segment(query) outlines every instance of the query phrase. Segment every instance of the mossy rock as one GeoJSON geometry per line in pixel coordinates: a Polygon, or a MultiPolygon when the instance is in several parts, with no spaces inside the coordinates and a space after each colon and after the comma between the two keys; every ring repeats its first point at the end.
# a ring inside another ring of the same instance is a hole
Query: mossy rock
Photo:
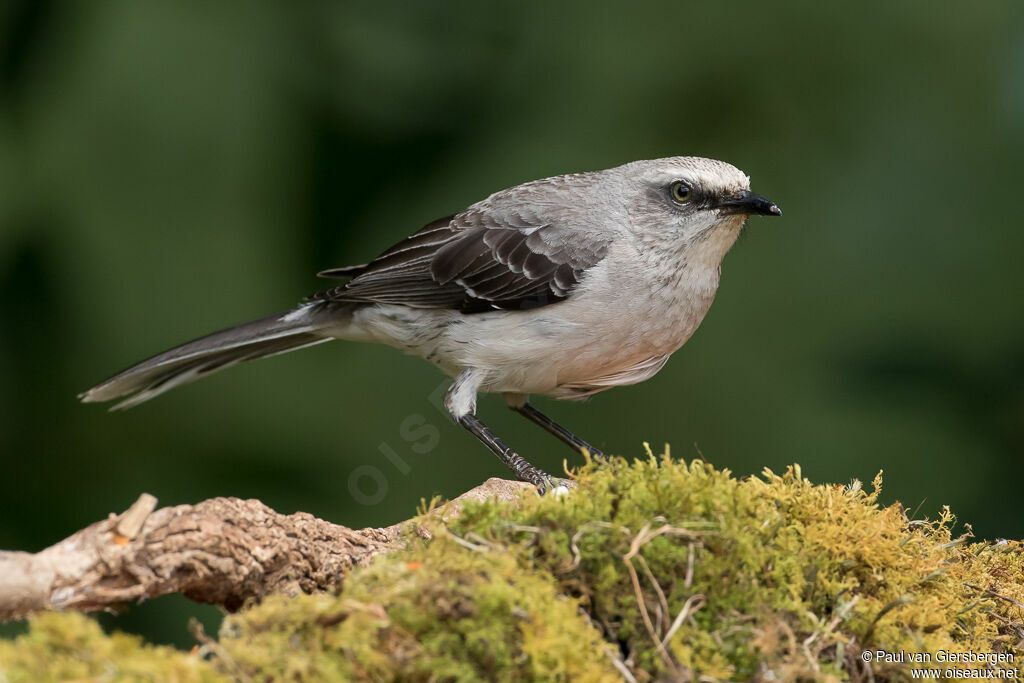
{"type": "Polygon", "coordinates": [[[95,622],[72,613],[34,618],[29,634],[0,644],[0,681],[77,680],[552,680],[779,680],[905,680],[913,668],[985,669],[985,662],[940,663],[959,654],[1024,657],[1024,554],[1018,541],[970,543],[967,534],[953,538],[954,520],[947,509],[935,520],[910,520],[901,505],[878,506],[878,478],[871,493],[853,486],[815,485],[802,478],[799,467],[740,480],[701,461],[682,463],[666,456],[628,463],[623,458],[581,470],[578,489],[563,497],[526,495],[517,503],[470,503],[447,528],[431,518],[433,540],[411,539],[407,550],[380,557],[372,567],[351,573],[341,594],[273,598],[226,618],[218,640],[189,653],[148,645],[131,636],[102,634],[95,622]],[[904,662],[862,661],[864,650],[904,653],[904,662]]]}

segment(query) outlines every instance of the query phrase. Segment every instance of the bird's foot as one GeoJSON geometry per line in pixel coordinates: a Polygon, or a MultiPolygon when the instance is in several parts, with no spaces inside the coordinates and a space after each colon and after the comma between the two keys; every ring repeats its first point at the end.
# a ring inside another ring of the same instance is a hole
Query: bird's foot
{"type": "Polygon", "coordinates": [[[540,470],[536,470],[537,478],[526,480],[536,486],[540,495],[552,495],[560,497],[569,493],[571,489],[576,488],[576,484],[571,480],[554,477],[540,470]]]}
{"type": "Polygon", "coordinates": [[[550,478],[538,486],[540,495],[554,495],[556,498],[568,495],[572,489],[576,488],[575,483],[570,480],[555,478],[550,478]]]}

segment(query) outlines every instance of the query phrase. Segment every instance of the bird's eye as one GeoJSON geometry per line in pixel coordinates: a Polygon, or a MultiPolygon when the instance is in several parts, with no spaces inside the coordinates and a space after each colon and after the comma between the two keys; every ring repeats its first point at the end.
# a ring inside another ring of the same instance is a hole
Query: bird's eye
{"type": "Polygon", "coordinates": [[[685,203],[691,200],[692,194],[692,190],[686,183],[679,181],[672,183],[670,190],[673,200],[679,203],[685,203]]]}

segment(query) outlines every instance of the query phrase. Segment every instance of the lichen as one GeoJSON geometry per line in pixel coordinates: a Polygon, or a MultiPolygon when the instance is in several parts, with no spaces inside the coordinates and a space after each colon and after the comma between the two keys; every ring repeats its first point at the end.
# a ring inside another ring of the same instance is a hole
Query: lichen
{"type": "Polygon", "coordinates": [[[665,455],[629,463],[621,458],[580,469],[577,489],[567,496],[525,496],[517,503],[470,503],[447,527],[430,514],[421,517],[433,540],[411,537],[407,549],[380,557],[371,567],[351,573],[340,594],[271,598],[226,618],[217,642],[191,654],[150,646],[125,635],[104,636],[92,621],[73,615],[44,615],[32,621],[30,634],[0,644],[0,677],[11,681],[104,676],[188,681],[233,678],[308,680],[620,680],[626,670],[639,681],[669,678],[715,680],[863,680],[905,680],[913,663],[862,662],[863,650],[929,654],[935,662],[938,653],[1007,653],[1024,662],[1024,550],[1018,541],[971,542],[968,533],[955,536],[956,521],[946,508],[934,520],[911,520],[901,505],[879,506],[880,476],[868,493],[859,485],[813,485],[793,466],[780,476],[767,470],[759,477],[739,479],[702,461],[680,462],[665,455]]]}

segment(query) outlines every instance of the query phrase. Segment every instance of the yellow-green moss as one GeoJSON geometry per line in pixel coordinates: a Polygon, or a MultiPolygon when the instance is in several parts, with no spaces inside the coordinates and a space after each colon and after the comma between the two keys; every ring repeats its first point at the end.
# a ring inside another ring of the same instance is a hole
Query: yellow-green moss
{"type": "Polygon", "coordinates": [[[471,552],[444,535],[406,557],[387,558],[368,570],[353,575],[341,596],[320,596],[294,600],[275,598],[226,621],[221,635],[223,643],[243,670],[257,672],[271,671],[338,679],[411,680],[617,680],[609,658],[601,656],[601,635],[577,615],[577,600],[559,595],[556,583],[542,571],[522,571],[513,552],[471,552]]]}
{"type": "Polygon", "coordinates": [[[137,637],[119,633],[105,635],[95,620],[76,613],[40,614],[31,620],[29,632],[12,641],[0,641],[0,681],[7,683],[41,683],[49,681],[154,681],[177,683],[228,681],[233,679],[219,671],[219,667],[201,658],[198,654],[184,653],[169,647],[146,645],[137,637]]]}
{"type": "MultiPolygon", "coordinates": [[[[580,597],[590,615],[605,626],[605,635],[633,654],[638,668],[653,675],[674,670],[742,681],[772,671],[777,681],[803,676],[844,678],[864,667],[859,657],[863,649],[927,653],[950,652],[1010,652],[1023,662],[1019,630],[1024,624],[1024,558],[1020,542],[970,543],[951,537],[953,519],[947,509],[932,522],[909,520],[900,504],[881,509],[876,502],[880,478],[870,494],[856,486],[812,485],[795,466],[781,476],[766,470],[762,477],[739,480],[700,461],[686,463],[652,458],[629,465],[621,459],[581,476],[581,495],[527,499],[514,517],[517,524],[538,528],[530,534],[508,525],[508,509],[496,504],[473,506],[451,527],[455,534],[478,534],[518,555],[524,567],[550,570],[566,593],[580,597]],[[675,633],[668,645],[675,660],[658,653],[655,643],[689,599],[702,606],[675,633]],[[636,589],[624,556],[639,544],[633,563],[652,628],[645,626],[636,589]]],[[[873,665],[876,679],[906,675],[906,665],[873,665]]]]}
{"type": "MultiPolygon", "coordinates": [[[[797,468],[741,481],[700,461],[684,463],[665,457],[628,463],[620,459],[581,471],[578,490],[565,497],[527,495],[517,505],[491,502],[468,505],[448,529],[431,520],[434,541],[412,540],[408,550],[380,557],[372,567],[350,575],[341,594],[272,599],[226,619],[217,648],[205,648],[211,659],[146,646],[127,636],[103,636],[93,623],[70,614],[34,619],[30,635],[0,645],[0,680],[38,680],[39,671],[53,671],[50,678],[83,678],[114,670],[129,678],[160,670],[160,680],[213,680],[214,674],[296,680],[619,680],[623,667],[639,680],[691,675],[707,679],[842,680],[864,676],[863,649],[936,655],[941,652],[1012,653],[1024,669],[1021,635],[1024,623],[1024,553],[1019,542],[971,543],[953,536],[953,518],[946,509],[934,521],[911,521],[899,505],[882,508],[877,503],[879,479],[870,494],[855,486],[812,485],[797,468]]],[[[909,664],[871,663],[874,680],[905,680],[909,664]]]]}

